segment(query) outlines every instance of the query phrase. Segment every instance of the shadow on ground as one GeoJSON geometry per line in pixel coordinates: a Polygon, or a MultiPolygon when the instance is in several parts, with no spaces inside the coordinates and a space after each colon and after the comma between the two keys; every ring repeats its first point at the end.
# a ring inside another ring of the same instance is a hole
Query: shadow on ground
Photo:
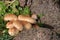
{"type": "Polygon", "coordinates": [[[51,29],[55,29],[53,27],[47,24],[42,24],[42,26],[40,27],[51,29]]]}

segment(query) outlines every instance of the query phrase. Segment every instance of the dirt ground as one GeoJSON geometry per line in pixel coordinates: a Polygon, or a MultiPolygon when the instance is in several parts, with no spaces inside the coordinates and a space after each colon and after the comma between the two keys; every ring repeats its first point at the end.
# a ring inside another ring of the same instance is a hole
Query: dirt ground
{"type": "Polygon", "coordinates": [[[55,33],[56,32],[50,31],[52,30],[45,28],[41,28],[41,27],[38,29],[33,28],[27,31],[27,30],[22,31],[19,35],[18,35],[12,40],[58,40],[58,38],[55,33]]]}
{"type": "Polygon", "coordinates": [[[60,3],[58,6],[58,1],[50,0],[33,0],[31,7],[31,9],[32,13],[43,14],[45,15],[42,17],[41,18],[41,22],[52,26],[53,28],[54,26],[54,30],[58,33],[60,33],[60,8],[59,7],[60,3]]]}
{"type": "Polygon", "coordinates": [[[42,23],[46,25],[49,25],[48,28],[43,27],[38,29],[38,31],[36,30],[35,29],[33,30],[32,28],[31,30],[28,31],[24,30],[23,32],[21,32],[21,34],[18,35],[17,37],[14,38],[14,40],[60,40],[60,0],[28,0],[28,1],[26,0],[26,1],[23,0],[24,1],[24,3],[20,1],[22,5],[24,6],[26,5],[30,7],[32,13],[36,13],[36,14],[43,14],[44,16],[43,16],[40,19],[42,23]],[[51,30],[51,29],[47,29],[50,28],[50,26],[54,28],[51,30]],[[37,35],[39,35],[39,37],[37,35]],[[26,2],[27,2],[27,3],[26,2]],[[26,3],[26,4],[25,3],[26,3]]]}

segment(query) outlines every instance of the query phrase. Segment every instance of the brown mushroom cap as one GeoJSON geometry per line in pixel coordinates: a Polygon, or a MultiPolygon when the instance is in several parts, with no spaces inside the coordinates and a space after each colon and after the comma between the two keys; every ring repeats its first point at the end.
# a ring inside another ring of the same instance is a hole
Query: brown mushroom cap
{"type": "Polygon", "coordinates": [[[7,14],[4,16],[4,20],[7,21],[17,20],[17,16],[13,14],[7,14]]]}
{"type": "Polygon", "coordinates": [[[18,18],[18,20],[22,21],[26,21],[30,23],[36,23],[36,20],[30,17],[25,16],[23,15],[19,15],[18,18]]]}
{"type": "Polygon", "coordinates": [[[21,21],[14,21],[13,23],[14,27],[18,29],[20,31],[24,30],[23,29],[23,25],[19,22],[21,21]]]}
{"type": "Polygon", "coordinates": [[[10,28],[8,31],[9,35],[14,36],[15,36],[20,32],[15,28],[10,28]]]}
{"type": "Polygon", "coordinates": [[[24,21],[20,21],[23,25],[25,29],[29,30],[30,29],[32,28],[32,24],[28,22],[24,21]]]}
{"type": "Polygon", "coordinates": [[[13,28],[14,26],[13,27],[13,22],[9,22],[6,24],[6,28],[13,28]]]}

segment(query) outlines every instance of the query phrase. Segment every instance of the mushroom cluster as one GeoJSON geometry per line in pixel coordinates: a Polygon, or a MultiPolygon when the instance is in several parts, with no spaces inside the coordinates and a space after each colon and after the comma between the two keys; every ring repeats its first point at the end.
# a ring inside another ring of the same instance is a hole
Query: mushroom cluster
{"type": "Polygon", "coordinates": [[[13,14],[6,14],[4,17],[4,21],[8,21],[6,25],[6,28],[10,29],[8,31],[9,35],[14,36],[18,34],[20,32],[25,28],[27,30],[31,29],[32,28],[32,24],[36,24],[36,19],[35,21],[36,17],[36,14],[34,18],[33,16],[35,15],[30,16],[32,17],[28,16],[22,15],[17,16],[13,14]]]}

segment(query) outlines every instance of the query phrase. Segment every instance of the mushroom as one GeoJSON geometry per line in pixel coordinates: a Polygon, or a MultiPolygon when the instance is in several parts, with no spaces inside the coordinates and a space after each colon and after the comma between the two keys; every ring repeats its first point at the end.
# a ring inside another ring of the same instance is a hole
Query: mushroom
{"type": "Polygon", "coordinates": [[[21,32],[23,29],[23,27],[28,30],[32,28],[32,24],[35,24],[36,22],[37,21],[33,18],[32,18],[28,15],[20,15],[17,17],[16,15],[12,14],[6,14],[4,17],[5,22],[6,21],[10,21],[6,24],[6,28],[10,29],[8,31],[9,35],[14,36],[18,34],[20,30],[21,32]]]}
{"type": "Polygon", "coordinates": [[[7,21],[17,20],[17,16],[13,14],[7,14],[4,16],[4,20],[7,21]]]}
{"type": "Polygon", "coordinates": [[[31,18],[32,17],[34,19],[38,19],[36,14],[32,14],[31,18]]]}
{"type": "Polygon", "coordinates": [[[21,22],[24,26],[24,28],[28,30],[32,28],[32,24],[28,22],[24,21],[21,21],[21,22]]]}
{"type": "Polygon", "coordinates": [[[36,23],[36,20],[30,17],[25,16],[23,15],[19,15],[18,18],[18,20],[22,21],[26,21],[30,23],[34,23],[32,24],[36,23]]]}
{"type": "Polygon", "coordinates": [[[6,24],[6,28],[13,28],[14,26],[13,27],[13,22],[9,22],[6,24]]]}
{"type": "Polygon", "coordinates": [[[20,31],[24,30],[23,29],[23,25],[19,22],[21,21],[13,21],[13,23],[14,27],[18,29],[20,31]]]}
{"type": "Polygon", "coordinates": [[[20,31],[15,28],[10,28],[8,31],[9,35],[14,36],[16,36],[19,32],[20,31]]]}

